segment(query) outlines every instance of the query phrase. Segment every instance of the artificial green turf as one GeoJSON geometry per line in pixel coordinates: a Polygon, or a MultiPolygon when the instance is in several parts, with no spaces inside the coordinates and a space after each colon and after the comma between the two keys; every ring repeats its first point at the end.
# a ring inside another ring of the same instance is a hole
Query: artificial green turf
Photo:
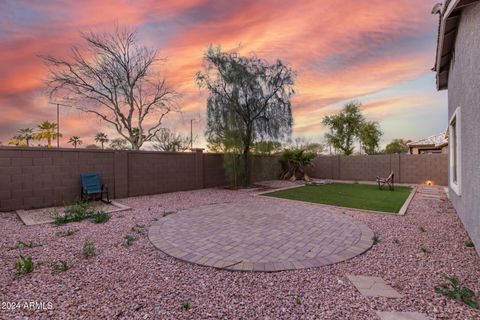
{"type": "Polygon", "coordinates": [[[268,196],[330,205],[368,210],[396,213],[398,213],[411,192],[411,187],[395,187],[395,191],[391,191],[386,188],[379,190],[377,185],[336,183],[317,186],[305,186],[268,193],[263,195],[268,196]]]}

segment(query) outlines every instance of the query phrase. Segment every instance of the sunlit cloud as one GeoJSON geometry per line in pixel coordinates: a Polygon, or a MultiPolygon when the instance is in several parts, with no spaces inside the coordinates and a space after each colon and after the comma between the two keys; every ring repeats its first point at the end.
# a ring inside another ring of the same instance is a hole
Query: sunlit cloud
{"type": "MultiPolygon", "coordinates": [[[[190,131],[190,120],[195,118],[195,130],[201,137],[204,130],[206,93],[199,90],[194,82],[195,75],[202,67],[202,56],[209,45],[220,45],[227,50],[237,49],[243,54],[255,54],[270,61],[281,59],[297,70],[296,93],[292,101],[295,120],[294,134],[319,139],[326,130],[321,123],[322,116],[338,111],[344,103],[354,99],[363,102],[366,115],[379,121],[385,134],[384,140],[408,135],[402,127],[411,112],[427,112],[434,115],[429,119],[438,119],[438,123],[430,122],[422,124],[420,119],[413,119],[420,129],[407,131],[412,139],[435,133],[444,125],[442,117],[446,109],[446,96],[435,92],[433,78],[428,77],[434,61],[437,21],[435,16],[430,15],[431,4],[414,0],[392,1],[375,0],[313,1],[237,1],[233,2],[200,0],[144,1],[19,1],[7,0],[0,4],[0,109],[0,140],[5,142],[19,127],[34,126],[42,120],[55,120],[55,111],[45,94],[44,81],[47,70],[37,55],[44,54],[63,56],[68,55],[70,46],[80,42],[79,31],[111,30],[117,22],[137,28],[142,42],[157,49],[166,62],[157,68],[167,79],[170,86],[182,94],[182,112],[171,116],[164,125],[186,133],[190,131]],[[404,83],[420,82],[419,88],[403,88],[404,83]]],[[[84,125],[84,121],[97,121],[88,116],[65,111],[62,115],[63,144],[73,135],[80,135],[87,144],[92,143],[95,131],[84,125]]],[[[97,127],[115,137],[115,131],[98,121],[97,127]]]]}

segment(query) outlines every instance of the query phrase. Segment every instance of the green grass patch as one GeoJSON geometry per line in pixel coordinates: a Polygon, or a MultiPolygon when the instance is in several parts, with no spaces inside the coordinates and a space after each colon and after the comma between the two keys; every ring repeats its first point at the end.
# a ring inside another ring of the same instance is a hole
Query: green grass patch
{"type": "Polygon", "coordinates": [[[317,186],[305,186],[268,193],[263,195],[274,197],[330,205],[367,210],[378,211],[393,213],[398,213],[412,190],[410,187],[395,187],[394,192],[387,189],[379,190],[377,185],[336,183],[317,186]]]}

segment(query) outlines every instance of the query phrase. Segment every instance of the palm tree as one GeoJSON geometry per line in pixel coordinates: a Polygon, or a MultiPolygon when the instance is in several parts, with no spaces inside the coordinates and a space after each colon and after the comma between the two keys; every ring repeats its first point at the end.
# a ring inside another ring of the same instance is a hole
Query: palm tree
{"type": "Polygon", "coordinates": [[[8,141],[8,145],[23,146],[27,146],[27,145],[23,137],[21,136],[14,136],[8,141]]]}
{"type": "Polygon", "coordinates": [[[105,133],[101,132],[100,132],[95,135],[95,141],[99,143],[101,143],[101,148],[104,149],[104,143],[108,142],[109,141],[108,137],[105,133]]]}
{"type": "Polygon", "coordinates": [[[77,146],[77,145],[81,145],[83,143],[79,136],[74,136],[70,137],[70,138],[68,142],[73,145],[76,150],[77,146]]]}
{"type": "Polygon", "coordinates": [[[18,130],[19,135],[17,136],[22,138],[22,140],[25,140],[27,146],[29,146],[30,141],[34,139],[35,138],[34,133],[34,129],[32,128],[28,128],[28,127],[26,128],[22,128],[18,130]]]}
{"type": "Polygon", "coordinates": [[[52,139],[56,139],[58,137],[62,137],[62,134],[57,134],[56,129],[57,129],[57,125],[56,123],[47,121],[44,121],[37,127],[41,130],[34,137],[38,140],[46,139],[47,141],[47,145],[50,149],[51,145],[52,147],[51,143],[52,139]]]}

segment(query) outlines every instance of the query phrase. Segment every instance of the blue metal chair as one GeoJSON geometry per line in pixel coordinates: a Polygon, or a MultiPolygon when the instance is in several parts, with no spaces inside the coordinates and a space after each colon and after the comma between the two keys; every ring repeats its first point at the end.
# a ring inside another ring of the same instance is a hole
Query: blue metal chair
{"type": "Polygon", "coordinates": [[[85,173],[81,175],[82,184],[81,193],[81,200],[88,200],[92,195],[95,199],[96,196],[100,195],[100,201],[107,203],[107,204],[112,202],[109,199],[109,195],[107,185],[100,184],[100,179],[99,174],[93,173],[85,173]],[[106,194],[106,200],[103,199],[106,194]]]}

